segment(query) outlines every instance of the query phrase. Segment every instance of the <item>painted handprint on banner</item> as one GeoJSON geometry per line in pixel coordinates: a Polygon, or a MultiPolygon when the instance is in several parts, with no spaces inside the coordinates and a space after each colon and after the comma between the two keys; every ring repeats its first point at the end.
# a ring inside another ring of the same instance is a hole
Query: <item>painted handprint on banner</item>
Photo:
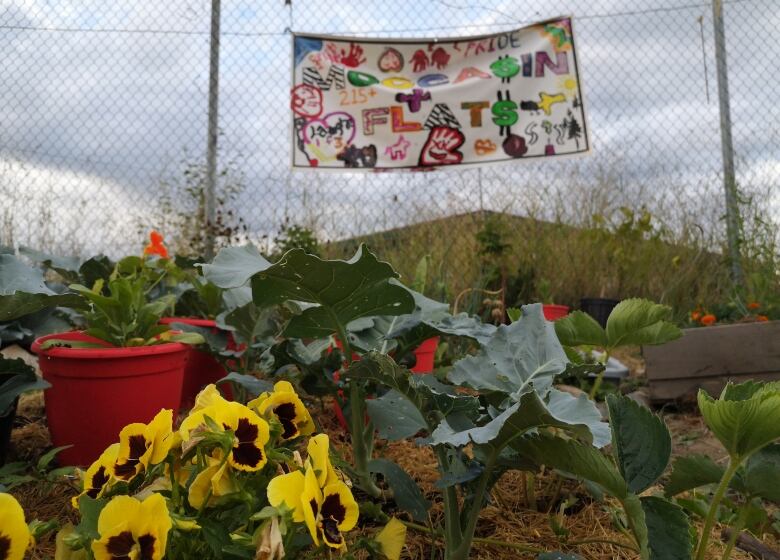
{"type": "Polygon", "coordinates": [[[464,154],[457,149],[461,147],[465,141],[465,137],[459,129],[443,127],[434,127],[431,130],[427,140],[421,151],[419,161],[419,166],[428,166],[457,164],[461,162],[464,154]]]}

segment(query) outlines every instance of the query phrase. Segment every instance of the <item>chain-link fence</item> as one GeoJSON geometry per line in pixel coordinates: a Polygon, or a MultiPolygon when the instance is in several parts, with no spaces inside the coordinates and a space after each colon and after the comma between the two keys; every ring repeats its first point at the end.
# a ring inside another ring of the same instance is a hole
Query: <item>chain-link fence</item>
{"type": "MultiPolygon", "coordinates": [[[[218,213],[224,228],[258,243],[270,243],[281,228],[294,224],[309,228],[338,252],[347,238],[431,222],[416,245],[394,238],[410,260],[437,250],[442,259],[472,261],[475,255],[454,248],[454,238],[475,233],[465,225],[484,216],[483,210],[575,222],[600,205],[608,207],[647,205],[694,212],[720,236],[723,209],[720,125],[711,3],[680,0],[553,0],[542,3],[497,0],[224,0],[222,4],[219,139],[218,213]],[[290,171],[290,30],[315,33],[399,37],[461,36],[507,30],[552,16],[574,14],[585,103],[594,147],[592,156],[574,161],[512,164],[480,170],[453,170],[415,174],[299,174],[290,171]]],[[[0,13],[0,242],[69,253],[114,255],[139,251],[146,229],[156,225],[170,238],[196,238],[201,227],[207,120],[210,2],[206,0],[110,2],[91,0],[4,0],[0,13]]],[[[724,6],[732,115],[738,182],[745,188],[776,183],[780,175],[779,42],[772,40],[780,24],[780,3],[776,0],[726,0],[724,6]]]]}

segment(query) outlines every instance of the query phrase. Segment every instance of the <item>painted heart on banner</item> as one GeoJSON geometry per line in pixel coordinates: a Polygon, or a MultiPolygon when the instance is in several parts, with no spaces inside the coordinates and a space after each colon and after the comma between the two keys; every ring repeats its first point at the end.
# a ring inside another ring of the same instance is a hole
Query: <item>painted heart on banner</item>
{"type": "Polygon", "coordinates": [[[324,160],[331,160],[350,145],[356,134],[354,117],[345,112],[332,112],[321,118],[308,121],[303,128],[303,136],[305,144],[314,150],[319,157],[324,160]]]}
{"type": "Polygon", "coordinates": [[[465,138],[463,134],[459,129],[438,126],[432,128],[428,137],[420,153],[419,166],[427,166],[457,164],[461,162],[464,154],[457,149],[465,143],[465,138]]]}

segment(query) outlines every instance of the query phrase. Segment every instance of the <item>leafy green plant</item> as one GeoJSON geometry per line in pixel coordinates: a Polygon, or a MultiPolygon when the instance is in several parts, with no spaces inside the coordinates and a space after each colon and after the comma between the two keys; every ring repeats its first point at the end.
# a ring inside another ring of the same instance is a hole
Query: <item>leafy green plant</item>
{"type": "MultiPolygon", "coordinates": [[[[746,528],[759,536],[766,532],[778,532],[772,525],[772,518],[764,506],[763,501],[780,504],[780,444],[771,444],[752,455],[735,473],[721,502],[720,512],[716,513],[718,521],[731,525],[732,533],[723,554],[724,559],[729,558],[740,532],[746,528]]],[[[672,471],[665,487],[666,497],[678,496],[677,501],[692,514],[705,519],[712,502],[703,498],[708,493],[702,491],[689,498],[680,496],[686,492],[702,488],[714,489],[725,475],[726,467],[715,463],[710,457],[701,455],[681,456],[674,461],[672,471]]]]}
{"type": "Polygon", "coordinates": [[[696,560],[702,560],[706,557],[707,546],[720,504],[739,469],[756,454],[776,441],[780,436],[780,383],[764,383],[750,381],[740,384],[727,384],[718,399],[714,399],[701,389],[698,396],[699,409],[706,423],[714,435],[728,452],[729,461],[722,473],[707,513],[696,551],[696,560]]]}
{"type": "Polygon", "coordinates": [[[51,386],[48,382],[42,379],[38,378],[33,368],[27,364],[20,358],[14,359],[10,359],[0,356],[0,416],[4,416],[9,410],[17,398],[22,394],[30,391],[46,389],[51,386]]]}
{"type": "Polygon", "coordinates": [[[565,433],[587,446],[594,442],[603,446],[607,441],[607,429],[593,403],[584,397],[577,398],[552,388],[552,378],[566,369],[566,356],[556,338],[552,325],[544,320],[540,305],[524,306],[521,319],[509,326],[499,326],[483,344],[479,353],[456,362],[448,377],[449,384],[443,384],[431,376],[414,376],[388,356],[372,351],[345,371],[345,375],[354,381],[379,383],[392,390],[370,403],[369,414],[383,435],[392,439],[401,439],[422,431],[426,433],[437,457],[441,478],[438,484],[443,493],[445,513],[444,530],[447,560],[467,558],[473,541],[477,520],[490,489],[504,471],[512,469],[528,470],[534,468],[521,448],[528,437],[542,432],[556,439],[555,433],[565,433]],[[464,453],[466,446],[471,446],[473,459],[464,453]]]}
{"type": "MultiPolygon", "coordinates": [[[[574,362],[581,362],[582,358],[573,350],[580,347],[589,353],[594,347],[603,350],[597,360],[604,365],[613,351],[619,347],[637,345],[658,345],[667,343],[682,336],[682,332],[671,320],[671,308],[643,299],[628,299],[621,302],[613,309],[607,321],[606,329],[589,315],[581,311],[575,311],[555,322],[555,331],[562,344],[570,349],[568,355],[574,362]]],[[[591,399],[595,396],[603,378],[602,372],[596,379],[590,393],[591,399]]]]}

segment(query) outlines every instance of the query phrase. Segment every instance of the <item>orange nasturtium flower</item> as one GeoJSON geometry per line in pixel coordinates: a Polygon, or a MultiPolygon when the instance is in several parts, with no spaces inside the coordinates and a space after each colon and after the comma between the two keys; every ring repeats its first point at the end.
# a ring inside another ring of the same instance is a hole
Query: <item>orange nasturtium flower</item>
{"type": "Polygon", "coordinates": [[[766,322],[769,320],[767,316],[765,315],[757,315],[756,317],[757,321],[762,322],[766,322]]]}
{"type": "Polygon", "coordinates": [[[747,304],[747,308],[750,310],[756,310],[760,308],[761,307],[760,303],[754,301],[747,304]]]}
{"type": "Polygon", "coordinates": [[[712,314],[707,314],[702,317],[700,321],[702,325],[709,326],[715,323],[717,320],[716,316],[712,314]]]}
{"type": "Polygon", "coordinates": [[[4,493],[0,493],[0,557],[4,560],[22,560],[31,540],[30,532],[26,523],[24,512],[22,508],[12,495],[4,493]]]}
{"type": "Polygon", "coordinates": [[[169,254],[168,251],[163,242],[163,237],[159,232],[152,230],[150,234],[150,243],[145,246],[143,253],[145,256],[152,255],[157,255],[162,258],[169,258],[169,254]]]}
{"type": "Polygon", "coordinates": [[[702,315],[701,311],[696,310],[691,312],[691,319],[692,321],[697,322],[701,319],[702,315]]]}

